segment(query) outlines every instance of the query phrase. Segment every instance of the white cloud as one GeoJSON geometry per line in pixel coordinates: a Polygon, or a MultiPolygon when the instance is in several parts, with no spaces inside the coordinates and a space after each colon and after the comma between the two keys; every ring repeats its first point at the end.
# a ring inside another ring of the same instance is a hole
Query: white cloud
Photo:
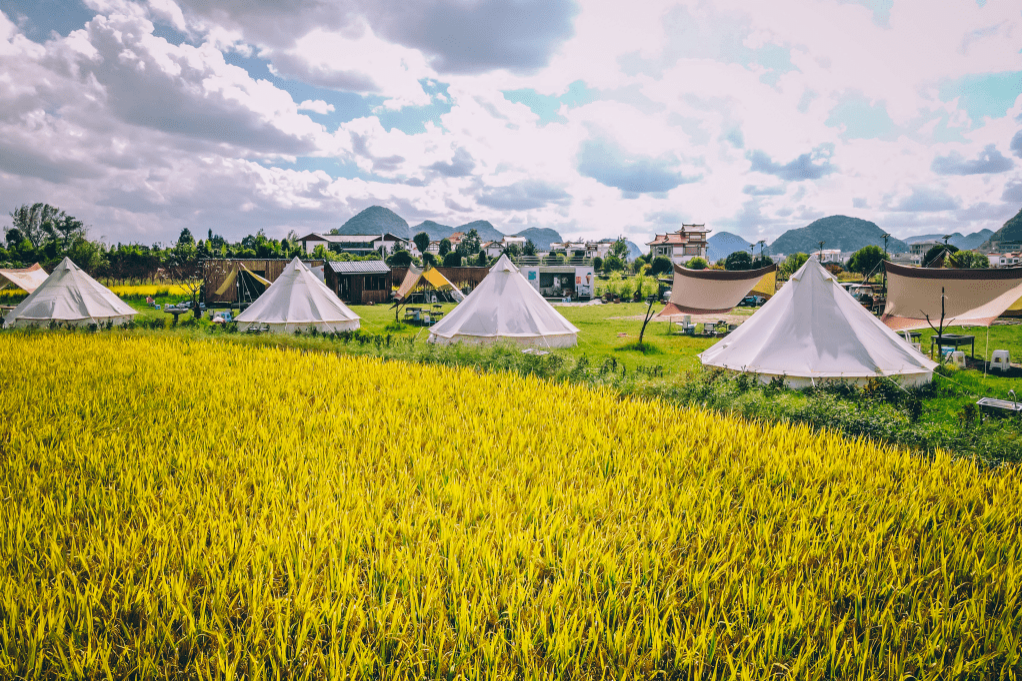
{"type": "Polygon", "coordinates": [[[334,105],[329,104],[322,100],[305,100],[298,105],[298,110],[305,110],[324,115],[335,111],[334,105]]]}
{"type": "Polygon", "coordinates": [[[464,7],[444,1],[416,12],[420,27],[391,2],[314,2],[281,8],[273,5],[208,5],[190,0],[88,0],[99,16],[78,31],[40,43],[29,41],[6,15],[0,17],[0,193],[11,205],[48,200],[84,218],[109,239],[169,240],[184,226],[238,236],[263,226],[271,234],[332,227],[373,202],[388,205],[412,221],[430,218],[452,225],[483,218],[510,232],[532,225],[561,229],[566,235],[627,236],[641,242],[662,226],[654,217],[670,214],[758,239],[833,213],[855,214],[906,235],[958,221],[957,231],[996,227],[1019,208],[1008,202],[1022,182],[1022,166],[1010,145],[1022,127],[1022,97],[1004,114],[973,121],[967,94],[941,101],[956,79],[1022,70],[1018,51],[1022,20],[1012,3],[939,3],[898,0],[885,18],[859,4],[822,0],[781,0],[768,6],[739,0],[633,3],[583,2],[570,26],[571,9],[553,2],[551,27],[534,38],[517,23],[510,35],[495,36],[502,9],[486,3],[464,7]],[[268,62],[306,98],[298,104],[277,79],[255,78],[224,55],[225,50],[268,62]],[[863,120],[830,120],[850,102],[875,114],[885,131],[873,138],[863,120]],[[1016,160],[999,173],[947,174],[999,157],[1016,160]],[[437,23],[437,16],[479,21],[463,38],[437,23]],[[189,39],[179,46],[156,36],[152,22],[170,26],[189,39]],[[524,89],[538,93],[530,107],[507,100],[502,91],[524,89]],[[383,106],[346,109],[359,94],[383,106]],[[301,168],[330,168],[334,160],[349,178],[301,168]],[[435,111],[451,110],[422,122],[416,108],[435,111]],[[588,95],[574,100],[578,80],[588,95]]]}

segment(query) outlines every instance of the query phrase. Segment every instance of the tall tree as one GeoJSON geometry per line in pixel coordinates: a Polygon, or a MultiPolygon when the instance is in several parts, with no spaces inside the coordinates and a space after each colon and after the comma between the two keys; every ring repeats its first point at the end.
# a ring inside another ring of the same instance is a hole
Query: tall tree
{"type": "Polygon", "coordinates": [[[882,249],[875,245],[867,245],[854,253],[848,261],[848,269],[853,272],[866,276],[880,272],[879,267],[884,259],[884,253],[882,249]]]}
{"type": "Polygon", "coordinates": [[[805,264],[809,257],[807,254],[800,252],[798,253],[790,254],[780,266],[778,270],[780,275],[785,278],[788,278],[792,275],[805,264]]]}
{"type": "Polygon", "coordinates": [[[728,255],[725,260],[725,270],[747,270],[752,269],[753,262],[752,257],[749,253],[742,250],[738,250],[728,255]]]}
{"type": "Polygon", "coordinates": [[[48,240],[56,241],[65,247],[77,236],[84,236],[85,229],[82,223],[58,208],[45,203],[37,203],[30,206],[26,204],[16,209],[10,215],[12,219],[13,226],[38,249],[48,240]]]}
{"type": "Polygon", "coordinates": [[[429,235],[424,231],[417,234],[413,237],[413,242],[421,254],[425,254],[428,250],[431,241],[429,235]]]}
{"type": "Polygon", "coordinates": [[[442,259],[449,253],[451,252],[452,245],[451,241],[447,238],[443,238],[439,243],[439,247],[438,256],[442,259]]]}
{"type": "Polygon", "coordinates": [[[463,237],[459,243],[457,250],[463,257],[468,257],[473,256],[479,252],[481,248],[481,241],[477,231],[474,227],[463,237]]]}
{"type": "Polygon", "coordinates": [[[619,237],[613,244],[610,250],[611,253],[622,261],[627,261],[628,247],[626,240],[622,237],[619,237]]]}

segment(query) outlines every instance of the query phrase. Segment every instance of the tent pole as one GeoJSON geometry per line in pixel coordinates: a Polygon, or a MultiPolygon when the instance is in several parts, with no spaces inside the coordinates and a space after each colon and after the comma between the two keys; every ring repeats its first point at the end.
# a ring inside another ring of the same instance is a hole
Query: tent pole
{"type": "Polygon", "coordinates": [[[988,325],[987,328],[986,348],[984,358],[984,378],[986,378],[989,361],[989,339],[990,325],[988,325]]]}

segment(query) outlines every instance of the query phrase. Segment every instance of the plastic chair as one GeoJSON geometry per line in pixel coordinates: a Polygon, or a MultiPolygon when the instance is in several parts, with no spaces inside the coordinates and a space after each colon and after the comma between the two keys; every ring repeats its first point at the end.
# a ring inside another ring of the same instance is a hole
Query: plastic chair
{"type": "Polygon", "coordinates": [[[961,369],[966,369],[966,361],[964,352],[959,350],[954,350],[950,355],[950,359],[952,363],[956,366],[961,369]]]}
{"type": "Polygon", "coordinates": [[[1008,371],[1010,368],[1010,354],[1008,350],[994,350],[991,357],[990,369],[996,369],[1000,371],[1008,371]]]}

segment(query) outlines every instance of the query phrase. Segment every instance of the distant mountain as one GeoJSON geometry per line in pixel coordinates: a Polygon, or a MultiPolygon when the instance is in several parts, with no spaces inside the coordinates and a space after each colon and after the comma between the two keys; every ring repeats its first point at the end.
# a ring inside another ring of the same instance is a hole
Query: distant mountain
{"type": "Polygon", "coordinates": [[[627,259],[631,261],[638,257],[643,255],[646,253],[637,245],[629,240],[625,240],[628,247],[627,259]]]}
{"type": "Polygon", "coordinates": [[[478,220],[457,227],[454,231],[466,234],[472,229],[476,229],[481,242],[494,241],[500,241],[505,235],[498,230],[490,223],[484,220],[478,220]]]}
{"type": "Polygon", "coordinates": [[[983,246],[987,247],[992,244],[1001,243],[1018,243],[1022,242],[1022,209],[1015,216],[1010,219],[996,232],[985,242],[983,246]]]}
{"type": "Polygon", "coordinates": [[[557,231],[547,228],[530,227],[513,236],[524,237],[532,241],[538,251],[549,251],[551,243],[563,241],[561,236],[557,231]]]}
{"type": "Polygon", "coordinates": [[[407,222],[391,210],[378,206],[371,206],[351,218],[340,227],[330,231],[334,234],[347,235],[368,235],[390,233],[409,240],[413,235],[407,222]]]}
{"type": "Polygon", "coordinates": [[[725,258],[732,253],[736,251],[747,251],[751,242],[742,237],[726,231],[714,234],[708,238],[708,259],[710,263],[714,263],[719,260],[725,258]]]}
{"type": "MultiPolygon", "coordinates": [[[[963,250],[969,250],[976,249],[991,237],[994,233],[988,229],[984,229],[977,232],[966,235],[956,232],[950,235],[949,244],[963,250]]],[[[929,234],[927,235],[917,235],[909,237],[904,240],[907,244],[913,244],[928,241],[943,241],[944,234],[929,234]]]]}
{"type": "MultiPolygon", "coordinates": [[[[449,237],[456,232],[467,233],[472,229],[476,230],[482,242],[499,241],[505,236],[488,221],[480,220],[454,227],[427,220],[415,226],[409,226],[407,222],[394,212],[379,206],[373,206],[364,210],[347,221],[339,228],[332,230],[332,234],[381,234],[387,232],[408,239],[421,232],[426,232],[434,242],[449,237]]],[[[549,251],[551,243],[563,241],[561,235],[555,230],[547,228],[531,227],[520,232],[516,235],[531,239],[539,251],[549,251]]],[[[630,249],[639,250],[634,244],[629,243],[630,249]]]]}
{"type": "MultiPolygon", "coordinates": [[[[819,241],[824,241],[823,249],[839,249],[843,252],[854,252],[867,245],[884,246],[883,230],[873,222],[845,216],[830,216],[815,221],[806,227],[786,231],[768,247],[768,252],[773,254],[811,253],[820,249],[819,241]]],[[[909,246],[904,242],[893,237],[888,239],[887,248],[890,253],[900,253],[909,251],[909,246]]]]}
{"type": "Polygon", "coordinates": [[[409,229],[413,237],[424,231],[429,235],[431,241],[438,241],[448,237],[455,232],[455,228],[437,223],[431,220],[427,220],[409,229]]]}

